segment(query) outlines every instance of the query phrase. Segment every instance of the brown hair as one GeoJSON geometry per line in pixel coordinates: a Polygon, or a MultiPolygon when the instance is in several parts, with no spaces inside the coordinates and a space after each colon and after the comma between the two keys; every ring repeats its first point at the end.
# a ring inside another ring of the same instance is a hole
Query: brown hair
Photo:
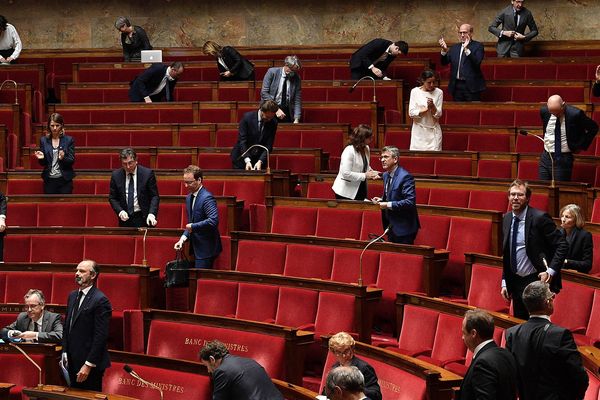
{"type": "Polygon", "coordinates": [[[372,130],[369,125],[361,124],[354,128],[350,135],[349,134],[348,144],[353,146],[356,150],[362,154],[364,154],[366,146],[366,139],[371,138],[372,136],[372,130]]]}
{"type": "Polygon", "coordinates": [[[47,127],[48,129],[46,133],[46,137],[50,137],[51,135],[50,123],[53,122],[60,124],[62,129],[61,130],[59,134],[59,138],[60,137],[64,136],[64,120],[61,114],[57,113],[53,113],[49,115],[47,123],[47,127]]]}
{"type": "Polygon", "coordinates": [[[209,55],[216,57],[222,56],[221,55],[222,51],[222,47],[218,44],[215,42],[210,40],[205,42],[202,48],[203,53],[209,55]]]}

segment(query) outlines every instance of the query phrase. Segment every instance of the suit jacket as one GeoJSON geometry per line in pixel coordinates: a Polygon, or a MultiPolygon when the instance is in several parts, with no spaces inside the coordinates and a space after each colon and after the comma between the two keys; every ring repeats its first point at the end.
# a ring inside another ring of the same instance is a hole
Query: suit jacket
{"type": "MultiPolygon", "coordinates": [[[[63,335],[63,326],[61,320],[61,315],[44,310],[41,331],[38,332],[38,343],[61,343],[63,335]]],[[[3,340],[7,341],[8,330],[17,330],[23,332],[28,331],[31,321],[26,312],[21,312],[14,322],[2,329],[0,336],[3,340]]]]}
{"type": "MultiPolygon", "coordinates": [[[[464,53],[462,59],[461,78],[465,79],[466,84],[469,92],[474,93],[483,91],[486,87],[485,80],[481,71],[480,67],[484,57],[484,47],[479,41],[471,41],[467,47],[471,52],[467,57],[464,53]]],[[[456,43],[449,48],[447,53],[441,57],[441,61],[442,65],[451,64],[451,69],[449,83],[449,89],[450,93],[454,93],[456,82],[456,78],[459,68],[459,63],[462,47],[462,43],[456,43]]]]}
{"type": "MultiPolygon", "coordinates": [[[[138,202],[144,219],[145,220],[150,213],[158,217],[159,203],[160,200],[154,171],[138,164],[137,169],[137,185],[136,189],[138,202]]],[[[109,202],[117,215],[123,210],[127,211],[126,178],[125,169],[121,168],[112,172],[110,184],[109,202]]]]}
{"type": "MultiPolygon", "coordinates": [[[[560,272],[564,262],[568,249],[568,245],[564,236],[557,228],[551,217],[547,214],[528,205],[525,221],[525,240],[526,254],[538,273],[546,270],[540,255],[544,253],[549,267],[557,273],[551,280],[550,287],[554,293],[558,293],[562,287],[560,272]]],[[[516,275],[512,271],[510,259],[510,234],[513,217],[512,211],[505,214],[503,220],[503,278],[506,282],[508,292],[512,294],[513,284],[516,275]]]]}
{"type": "MultiPolygon", "coordinates": [[[[362,155],[351,145],[347,145],[342,152],[339,171],[333,184],[332,188],[335,193],[341,196],[352,199],[356,197],[360,184],[367,179],[363,171],[364,167],[362,155]]],[[[368,145],[365,150],[365,155],[367,162],[367,171],[369,168],[370,150],[368,145]]]]}
{"type": "Polygon", "coordinates": [[[582,360],[572,335],[569,330],[553,324],[544,318],[534,317],[524,323],[510,328],[506,332],[506,348],[512,353],[516,360],[518,373],[519,395],[521,400],[552,400],[583,399],[588,385],[588,376],[582,364],[582,360]]]}
{"type": "MultiPolygon", "coordinates": [[[[234,48],[230,46],[223,47],[221,56],[225,64],[226,64],[233,76],[228,78],[221,77],[222,80],[246,80],[250,78],[254,72],[254,65],[249,60],[244,57],[234,48]]],[[[228,70],[217,61],[217,65],[219,72],[224,72],[228,70]]]]}
{"type": "MultiPolygon", "coordinates": [[[[350,59],[350,70],[361,70],[363,75],[367,75],[369,71],[368,67],[374,63],[388,48],[393,42],[382,38],[376,38],[361,47],[355,52],[352,55],[350,59]]],[[[386,59],[375,64],[376,67],[383,71],[385,71],[389,65],[397,57],[393,55],[388,55],[386,59]]]]}
{"type": "MultiPolygon", "coordinates": [[[[157,89],[165,75],[168,67],[166,64],[157,63],[152,65],[132,81],[129,90],[129,99],[133,102],[143,102],[145,97],[149,95],[157,89]]],[[[167,79],[166,84],[162,91],[153,96],[156,101],[165,101],[169,102],[174,100],[174,89],[178,79],[172,80],[167,79]]]]}
{"type": "Polygon", "coordinates": [[[2,215],[6,216],[7,214],[7,199],[5,195],[1,193],[0,194],[0,215],[2,215]]]}
{"type": "MultiPolygon", "coordinates": [[[[581,228],[574,228],[571,234],[570,243],[567,239],[569,245],[566,257],[567,263],[564,268],[576,270],[583,273],[589,273],[592,267],[593,257],[593,239],[591,233],[581,228]]],[[[564,234],[562,227],[560,232],[564,234]]]]}
{"type": "Polygon", "coordinates": [[[592,87],[592,95],[596,97],[600,97],[600,83],[596,82],[595,81],[592,87]]]}
{"type": "MultiPolygon", "coordinates": [[[[386,201],[392,201],[392,209],[382,210],[382,218],[384,230],[390,224],[391,229],[396,236],[404,236],[416,233],[420,227],[416,204],[416,197],[415,182],[413,177],[409,172],[398,166],[392,181],[391,186],[388,190],[390,196],[386,196],[386,201]]],[[[389,171],[383,174],[384,187],[389,178],[389,171]]]]}
{"type": "MultiPolygon", "coordinates": [[[[220,235],[218,229],[219,219],[217,205],[216,201],[211,193],[203,186],[197,194],[197,198],[194,204],[194,208],[192,211],[192,194],[186,195],[186,208],[188,219],[188,223],[192,223],[191,244],[196,259],[204,259],[218,256],[222,250],[220,235]]],[[[189,238],[190,234],[186,229],[183,234],[189,238]]]]}
{"type": "Polygon", "coordinates": [[[67,352],[69,370],[71,374],[78,372],[85,361],[95,364],[98,370],[104,370],[110,366],[110,362],[107,347],[107,343],[109,331],[109,324],[112,314],[112,307],[110,301],[100,290],[93,286],[83,300],[76,315],[73,313],[79,290],[72,291],[68,297],[63,336],[63,352],[67,352]]]}
{"type": "Polygon", "coordinates": [[[499,347],[492,341],[481,348],[473,360],[463,380],[457,400],[499,399],[506,400],[516,399],[517,391],[517,368],[515,360],[512,354],[504,348],[499,347]]]}
{"type": "MultiPolygon", "coordinates": [[[[76,174],[73,169],[73,164],[75,160],[75,151],[74,140],[72,136],[63,135],[59,141],[59,149],[63,150],[65,154],[64,158],[58,162],[59,168],[64,179],[68,181],[72,180],[76,174]]],[[[44,154],[44,158],[38,161],[44,168],[42,172],[42,177],[45,181],[49,179],[49,175],[52,165],[52,159],[53,153],[52,140],[50,137],[42,136],[40,140],[40,151],[44,154]]]]}
{"type": "Polygon", "coordinates": [[[219,367],[215,369],[212,376],[213,388],[213,400],[283,400],[283,397],[272,382],[263,367],[255,361],[251,359],[228,354],[223,358],[219,367]]]}
{"type": "Polygon", "coordinates": [[[265,146],[271,153],[278,124],[275,118],[268,122],[264,123],[262,133],[260,132],[258,120],[258,110],[245,113],[239,124],[239,130],[238,139],[232,150],[231,155],[232,162],[235,168],[244,169],[245,165],[243,158],[250,157],[251,161],[253,165],[261,159],[263,168],[267,166],[267,153],[261,148],[254,148],[241,159],[239,158],[251,145],[258,144],[265,146]]]}
{"type": "MultiPolygon", "coordinates": [[[[366,397],[364,399],[378,400],[382,400],[382,396],[381,391],[376,373],[372,366],[365,361],[355,356],[351,361],[349,365],[356,367],[362,373],[364,378],[365,388],[363,392],[366,397]]],[[[332,365],[331,370],[341,365],[338,361],[332,365]]],[[[322,394],[325,394],[325,388],[323,388],[322,394]]]]}
{"type": "Polygon", "coordinates": [[[519,24],[515,28],[514,17],[514,10],[512,5],[509,5],[498,14],[488,28],[488,31],[498,37],[497,50],[498,55],[509,55],[512,46],[520,56],[522,56],[524,43],[529,41],[538,35],[538,29],[532,14],[527,8],[523,7],[520,12],[519,24]],[[517,41],[512,38],[501,35],[502,30],[507,31],[515,31],[525,35],[524,41],[517,41]],[[525,27],[529,27],[529,32],[525,34],[525,27]],[[498,27],[502,25],[501,29],[498,27]]]}
{"type": "Polygon", "coordinates": [[[153,48],[150,43],[147,35],[144,29],[138,26],[133,26],[134,32],[132,36],[130,45],[126,41],[128,34],[126,33],[121,33],[121,40],[123,51],[124,61],[139,61],[141,58],[141,50],[152,50],[153,48]]]}
{"type": "MultiPolygon", "coordinates": [[[[301,95],[301,80],[297,72],[293,77],[288,79],[288,90],[289,96],[288,103],[292,121],[293,120],[300,119],[301,115],[302,102],[301,95]]],[[[283,71],[283,67],[272,67],[274,68],[269,68],[263,80],[261,91],[261,100],[275,100],[279,87],[279,85],[283,71]]]]}
{"type": "MultiPolygon", "coordinates": [[[[565,124],[567,143],[571,151],[575,153],[588,148],[592,142],[598,131],[598,124],[586,115],[584,111],[576,107],[566,104],[564,112],[565,124]]],[[[551,115],[546,105],[541,108],[540,113],[542,121],[544,135],[546,133],[546,129],[551,115]]]]}

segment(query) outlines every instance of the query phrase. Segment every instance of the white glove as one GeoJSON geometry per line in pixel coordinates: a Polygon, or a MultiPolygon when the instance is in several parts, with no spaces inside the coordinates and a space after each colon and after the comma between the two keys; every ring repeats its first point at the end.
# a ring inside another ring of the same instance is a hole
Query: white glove
{"type": "Polygon", "coordinates": [[[148,214],[147,221],[146,219],[146,224],[149,226],[156,226],[157,222],[156,217],[152,214],[148,214]]]}
{"type": "Polygon", "coordinates": [[[122,210],[118,215],[121,221],[126,222],[129,218],[128,213],[124,210],[122,210]]]}
{"type": "Polygon", "coordinates": [[[6,225],[5,218],[1,217],[0,218],[0,232],[2,232],[6,229],[6,225]]]}
{"type": "Polygon", "coordinates": [[[61,358],[64,368],[68,369],[68,360],[67,353],[65,352],[63,352],[61,356],[61,358]]]}
{"type": "Polygon", "coordinates": [[[174,248],[176,250],[181,250],[183,246],[184,241],[180,240],[175,243],[174,248]]]}

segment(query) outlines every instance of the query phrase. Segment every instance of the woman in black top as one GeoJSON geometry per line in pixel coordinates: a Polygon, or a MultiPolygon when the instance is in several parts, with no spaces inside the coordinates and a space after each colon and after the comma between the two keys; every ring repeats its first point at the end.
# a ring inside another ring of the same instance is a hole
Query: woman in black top
{"type": "Polygon", "coordinates": [[[255,77],[254,74],[254,65],[244,57],[234,48],[230,46],[223,47],[212,41],[208,41],[203,45],[202,52],[215,58],[217,62],[217,66],[220,74],[221,80],[230,81],[253,81],[255,77]]]}
{"type": "Polygon", "coordinates": [[[121,40],[123,51],[124,61],[141,61],[141,50],[153,50],[147,35],[143,28],[137,26],[133,26],[127,18],[121,16],[116,19],[115,26],[121,33],[121,40]]]}
{"type": "Polygon", "coordinates": [[[568,204],[561,209],[560,214],[562,231],[564,232],[566,239],[569,244],[569,249],[562,268],[576,270],[582,273],[589,273],[592,267],[593,255],[593,241],[591,233],[583,229],[585,223],[580,211],[580,207],[574,204],[568,204]]]}

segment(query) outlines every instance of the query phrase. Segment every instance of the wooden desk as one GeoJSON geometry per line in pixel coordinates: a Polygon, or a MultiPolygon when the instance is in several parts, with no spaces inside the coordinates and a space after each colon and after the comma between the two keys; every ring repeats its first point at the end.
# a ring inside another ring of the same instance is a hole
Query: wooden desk
{"type": "Polygon", "coordinates": [[[22,393],[26,394],[31,400],[40,399],[38,400],[47,399],[76,400],[77,399],[96,399],[119,400],[136,400],[136,398],[126,396],[111,394],[107,394],[99,392],[84,390],[74,389],[66,387],[49,385],[45,385],[41,388],[34,387],[23,388],[22,393]]]}
{"type": "Polygon", "coordinates": [[[0,383],[0,400],[8,400],[10,395],[10,389],[16,385],[12,383],[0,383]]]}

